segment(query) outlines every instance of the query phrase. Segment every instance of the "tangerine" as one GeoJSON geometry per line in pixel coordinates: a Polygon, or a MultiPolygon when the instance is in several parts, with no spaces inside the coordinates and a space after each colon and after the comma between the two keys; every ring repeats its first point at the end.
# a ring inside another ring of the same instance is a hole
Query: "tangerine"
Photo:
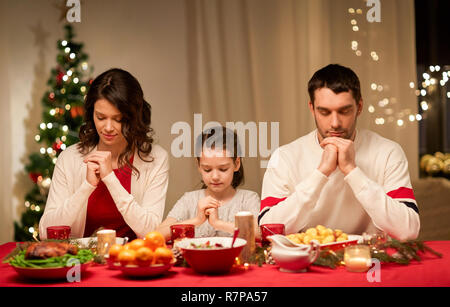
{"type": "Polygon", "coordinates": [[[150,266],[152,263],[154,259],[154,255],[153,251],[149,248],[144,246],[144,247],[139,248],[136,252],[136,263],[140,266],[150,266]]]}
{"type": "Polygon", "coordinates": [[[136,257],[136,251],[131,249],[123,249],[118,255],[118,260],[122,266],[133,264],[135,263],[136,257]]]}
{"type": "Polygon", "coordinates": [[[134,240],[130,242],[130,246],[129,247],[134,250],[138,250],[140,248],[145,246],[145,241],[142,239],[134,239],[134,240]]]}
{"type": "Polygon", "coordinates": [[[169,264],[173,259],[173,253],[169,248],[165,247],[159,247],[155,250],[154,255],[154,259],[155,257],[154,263],[157,264],[169,264]]]}
{"type": "Polygon", "coordinates": [[[112,244],[109,250],[109,257],[112,261],[116,261],[117,258],[119,254],[123,249],[123,246],[119,244],[112,244]]]}
{"type": "Polygon", "coordinates": [[[128,250],[128,249],[132,249],[131,246],[131,242],[128,243],[127,242],[124,246],[123,244],[123,249],[128,250]]]}
{"type": "Polygon", "coordinates": [[[160,233],[156,231],[152,231],[152,232],[147,233],[144,239],[145,241],[145,245],[154,251],[159,247],[165,247],[165,240],[164,236],[160,233]]]}

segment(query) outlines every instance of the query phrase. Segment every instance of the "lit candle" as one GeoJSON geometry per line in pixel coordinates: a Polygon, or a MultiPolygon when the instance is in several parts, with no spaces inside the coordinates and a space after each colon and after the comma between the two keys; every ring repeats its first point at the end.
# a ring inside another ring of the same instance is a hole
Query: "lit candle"
{"type": "Polygon", "coordinates": [[[365,272],[370,268],[371,264],[371,259],[369,259],[362,257],[354,257],[349,259],[345,262],[345,263],[347,270],[353,272],[365,272]]]}
{"type": "Polygon", "coordinates": [[[114,230],[109,229],[105,229],[97,232],[97,253],[99,256],[103,256],[107,254],[111,246],[116,243],[116,231],[114,230]]]}
{"type": "Polygon", "coordinates": [[[239,259],[241,263],[249,262],[251,257],[256,249],[255,242],[255,236],[254,217],[252,213],[247,211],[243,211],[239,212],[235,215],[235,226],[239,229],[239,233],[238,237],[246,240],[247,242],[239,255],[239,259]]]}
{"type": "Polygon", "coordinates": [[[345,250],[344,259],[345,265],[348,271],[353,272],[366,272],[371,266],[371,259],[370,250],[369,246],[365,245],[354,245],[348,246],[345,250]]]}

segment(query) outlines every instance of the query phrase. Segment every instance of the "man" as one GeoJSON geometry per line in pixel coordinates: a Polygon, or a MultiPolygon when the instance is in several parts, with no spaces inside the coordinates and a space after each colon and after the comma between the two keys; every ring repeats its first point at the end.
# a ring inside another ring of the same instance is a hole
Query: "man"
{"type": "Polygon", "coordinates": [[[315,120],[317,129],[287,145],[282,146],[275,151],[270,160],[263,180],[261,209],[258,220],[259,224],[274,223],[285,223],[287,233],[294,233],[320,224],[333,229],[340,229],[349,234],[375,233],[381,230],[400,240],[413,239],[418,236],[420,225],[417,205],[410,182],[407,160],[403,151],[398,144],[370,131],[356,129],[356,122],[363,108],[359,79],[351,69],[333,63],[321,69],[314,74],[307,86],[310,98],[309,107],[315,120]]]}

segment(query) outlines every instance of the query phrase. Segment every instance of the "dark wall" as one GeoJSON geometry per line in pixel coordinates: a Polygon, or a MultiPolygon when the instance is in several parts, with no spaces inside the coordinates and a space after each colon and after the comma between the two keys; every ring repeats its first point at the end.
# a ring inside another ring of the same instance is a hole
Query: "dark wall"
{"type": "Polygon", "coordinates": [[[450,64],[450,0],[415,0],[416,35],[417,61],[418,65],[443,64],[450,64]]]}
{"type": "MultiPolygon", "coordinates": [[[[450,63],[450,0],[415,0],[416,36],[417,66],[417,79],[420,85],[423,79],[422,75],[425,72],[429,73],[433,78],[441,79],[442,72],[437,72],[431,73],[428,68],[432,65],[440,65],[442,69],[448,70],[450,63]]],[[[437,86],[435,90],[428,93],[427,97],[419,97],[418,103],[423,100],[429,102],[431,107],[425,112],[421,112],[423,116],[423,120],[419,123],[419,154],[422,155],[428,153],[433,154],[438,151],[445,152],[450,152],[450,100],[446,96],[450,83],[449,81],[444,87],[437,86]]]]}

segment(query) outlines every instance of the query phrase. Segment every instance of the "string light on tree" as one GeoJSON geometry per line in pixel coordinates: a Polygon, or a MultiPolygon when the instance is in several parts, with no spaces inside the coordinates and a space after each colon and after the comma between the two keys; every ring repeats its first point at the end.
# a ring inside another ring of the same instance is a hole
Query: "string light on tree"
{"type": "MultiPolygon", "coordinates": [[[[422,73],[423,80],[420,81],[421,88],[416,89],[416,94],[420,99],[418,103],[420,111],[424,114],[432,108],[433,102],[433,96],[429,94],[439,89],[439,85],[443,90],[449,80],[449,72],[445,71],[441,71],[441,65],[429,65],[427,71],[422,73]]],[[[423,119],[423,116],[419,114],[416,115],[416,120],[419,121],[423,119]]],[[[447,92],[447,98],[450,98],[450,94],[447,92]]],[[[440,103],[438,100],[436,103],[440,103]]]]}
{"type": "Polygon", "coordinates": [[[72,26],[69,24],[64,26],[65,32],[65,38],[57,42],[58,53],[56,57],[56,65],[51,71],[51,75],[48,81],[49,89],[43,94],[42,103],[42,119],[38,128],[38,133],[34,135],[34,140],[40,144],[38,151],[31,154],[25,168],[30,178],[35,184],[25,197],[24,204],[24,212],[19,222],[15,222],[15,241],[31,241],[33,236],[37,236],[39,220],[44,210],[53,172],[59,154],[68,147],[78,142],[78,132],[83,120],[83,111],[84,97],[92,81],[88,75],[92,73],[92,67],[87,64],[88,56],[83,51],[83,44],[75,42],[72,26]]]}

